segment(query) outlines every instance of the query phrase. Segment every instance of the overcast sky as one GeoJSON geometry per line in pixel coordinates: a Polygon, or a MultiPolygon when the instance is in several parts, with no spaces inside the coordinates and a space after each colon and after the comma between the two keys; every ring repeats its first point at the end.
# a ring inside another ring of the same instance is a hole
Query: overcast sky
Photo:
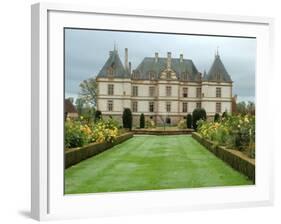
{"type": "Polygon", "coordinates": [[[238,101],[255,101],[255,73],[256,51],[256,39],[250,38],[225,37],[209,36],[146,33],[130,32],[105,31],[74,29],[65,29],[65,96],[77,98],[79,91],[79,84],[84,80],[96,76],[108,58],[110,50],[114,49],[114,43],[116,43],[120,58],[124,65],[124,49],[128,47],[129,55],[129,60],[132,64],[132,69],[135,69],[140,63],[144,57],[153,57],[155,52],[159,52],[159,57],[166,57],[168,51],[172,53],[172,57],[178,58],[180,54],[183,54],[185,59],[192,59],[199,72],[207,71],[208,72],[214,60],[215,52],[218,48],[221,59],[225,66],[233,81],[233,95],[238,94],[238,101]]]}

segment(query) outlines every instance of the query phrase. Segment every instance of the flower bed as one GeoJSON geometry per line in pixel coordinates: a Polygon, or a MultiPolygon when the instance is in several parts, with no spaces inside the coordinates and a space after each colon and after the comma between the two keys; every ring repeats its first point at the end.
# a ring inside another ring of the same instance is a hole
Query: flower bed
{"type": "Polygon", "coordinates": [[[120,133],[118,129],[118,123],[112,119],[108,119],[107,121],[101,120],[97,122],[93,123],[88,123],[83,120],[83,118],[78,119],[80,120],[75,120],[67,119],[65,123],[65,148],[70,148],[81,147],[90,143],[94,142],[101,143],[105,142],[110,143],[114,142],[117,137],[120,133]]]}
{"type": "Polygon", "coordinates": [[[219,146],[215,143],[205,138],[198,133],[194,132],[193,131],[192,136],[195,139],[218,157],[227,163],[236,170],[244,174],[255,183],[255,159],[250,158],[243,153],[239,151],[231,149],[227,149],[226,147],[220,146],[219,146]]]}
{"type": "Polygon", "coordinates": [[[125,133],[115,138],[115,141],[111,142],[99,142],[91,143],[82,147],[73,148],[67,149],[65,151],[65,168],[67,168],[80,162],[81,161],[98,154],[105,151],[109,149],[115,145],[119,144],[133,137],[133,133],[125,133]]]}
{"type": "Polygon", "coordinates": [[[200,120],[198,123],[198,127],[197,132],[204,138],[210,140],[216,144],[222,146],[240,151],[247,155],[251,158],[255,158],[255,117],[248,115],[242,116],[241,114],[236,116],[230,116],[222,118],[222,120],[217,122],[212,122],[204,121],[200,120]]]}

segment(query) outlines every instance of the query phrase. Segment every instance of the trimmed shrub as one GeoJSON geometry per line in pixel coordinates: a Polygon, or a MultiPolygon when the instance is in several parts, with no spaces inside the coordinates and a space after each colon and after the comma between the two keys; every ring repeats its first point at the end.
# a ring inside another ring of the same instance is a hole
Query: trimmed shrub
{"type": "Polygon", "coordinates": [[[192,127],[192,116],[193,115],[189,114],[187,116],[186,125],[187,123],[187,128],[191,129],[192,127]]]}
{"type": "Polygon", "coordinates": [[[129,108],[125,108],[123,112],[122,121],[123,119],[123,128],[126,128],[130,130],[132,129],[132,113],[130,109],[129,108]]]}
{"type": "Polygon", "coordinates": [[[143,112],[140,116],[140,128],[144,128],[145,126],[145,118],[143,112]]]}
{"type": "Polygon", "coordinates": [[[214,122],[219,122],[220,120],[220,116],[217,112],[214,117],[214,122]]]}
{"type": "Polygon", "coordinates": [[[95,122],[101,119],[102,115],[102,112],[99,110],[98,109],[95,113],[95,122]]]}
{"type": "Polygon", "coordinates": [[[205,109],[201,108],[196,108],[198,109],[194,109],[192,116],[193,120],[192,118],[192,122],[194,130],[197,130],[197,122],[200,120],[206,120],[207,117],[205,109]]]}
{"type": "Polygon", "coordinates": [[[222,118],[227,118],[228,116],[228,115],[227,111],[224,111],[222,115],[222,118]]]}
{"type": "Polygon", "coordinates": [[[81,148],[77,148],[68,150],[65,151],[65,168],[67,168],[78,163],[83,160],[92,156],[94,156],[105,151],[113,146],[123,142],[133,137],[133,133],[125,133],[124,135],[118,136],[114,142],[104,142],[100,143],[90,144],[81,148]]]}

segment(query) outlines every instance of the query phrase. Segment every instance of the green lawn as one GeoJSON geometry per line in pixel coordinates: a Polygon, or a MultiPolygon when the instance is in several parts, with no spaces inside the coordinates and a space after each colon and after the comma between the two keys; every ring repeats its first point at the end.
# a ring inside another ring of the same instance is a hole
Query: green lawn
{"type": "Polygon", "coordinates": [[[136,136],[117,146],[96,156],[83,161],[76,165],[65,170],[65,194],[80,193],[103,192],[129,191],[181,188],[220,186],[243,185],[253,184],[247,177],[234,170],[207,150],[190,136],[179,135],[177,136],[136,136]]]}

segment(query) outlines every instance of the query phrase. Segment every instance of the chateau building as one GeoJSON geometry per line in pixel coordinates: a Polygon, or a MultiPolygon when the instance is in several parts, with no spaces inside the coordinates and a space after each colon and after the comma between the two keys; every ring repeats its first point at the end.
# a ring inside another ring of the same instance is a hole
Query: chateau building
{"type": "Polygon", "coordinates": [[[156,52],[154,57],[145,57],[139,65],[133,71],[131,64],[128,59],[128,50],[126,47],[125,52],[124,66],[122,63],[117,50],[110,51],[109,56],[96,78],[98,86],[97,109],[101,111],[104,116],[111,116],[121,121],[124,108],[130,108],[133,115],[133,125],[139,126],[139,117],[142,112],[147,119],[153,119],[157,124],[165,122],[172,124],[177,124],[179,120],[185,118],[188,113],[192,113],[195,108],[204,108],[209,116],[214,116],[215,113],[221,113],[225,111],[232,112],[232,81],[230,76],[224,66],[217,51],[213,63],[207,74],[204,70],[203,74],[198,71],[192,60],[184,58],[181,53],[178,58],[173,58],[171,52],[168,52],[166,57],[161,57],[156,52]]]}

